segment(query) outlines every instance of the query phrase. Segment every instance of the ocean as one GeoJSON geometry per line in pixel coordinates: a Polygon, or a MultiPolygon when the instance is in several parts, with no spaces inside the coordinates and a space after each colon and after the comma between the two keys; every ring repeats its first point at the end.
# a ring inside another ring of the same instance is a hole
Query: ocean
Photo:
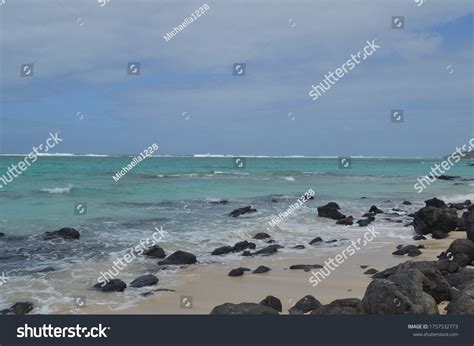
{"type": "MultiPolygon", "coordinates": [[[[93,285],[92,276],[82,277],[82,269],[90,264],[96,272],[116,258],[162,227],[165,232],[161,245],[168,254],[176,250],[193,252],[201,264],[209,264],[239,258],[238,254],[211,257],[212,250],[222,245],[232,245],[241,240],[250,240],[256,232],[268,232],[277,243],[285,246],[281,253],[307,250],[293,250],[294,245],[305,244],[318,235],[325,240],[335,239],[339,242],[321,245],[325,247],[344,246],[344,241],[359,236],[365,231],[364,227],[335,225],[335,220],[318,218],[316,207],[335,200],[341,207],[341,212],[358,220],[373,204],[385,211],[373,224],[387,238],[405,240],[413,237],[413,228],[403,226],[412,220],[406,216],[424,205],[423,201],[434,196],[453,202],[474,198],[474,167],[468,165],[474,160],[461,160],[445,174],[462,177],[454,180],[436,180],[419,195],[414,188],[417,177],[427,175],[433,165],[442,159],[422,159],[353,158],[349,168],[341,168],[337,158],[279,157],[246,157],[237,162],[231,157],[213,157],[204,155],[192,157],[150,157],[140,163],[116,183],[112,177],[132,160],[133,156],[42,156],[25,172],[0,190],[0,231],[6,234],[0,238],[0,273],[5,273],[11,282],[0,286],[0,304],[7,301],[23,282],[23,290],[46,301],[41,312],[51,312],[64,293],[48,279],[50,271],[68,273],[62,282],[63,287],[93,285]],[[41,240],[42,233],[72,226],[81,232],[81,240],[54,242],[41,240]],[[269,221],[298,200],[309,189],[314,190],[315,196],[276,226],[271,228],[269,221]],[[258,211],[235,218],[227,216],[232,210],[248,205],[258,211]],[[413,205],[402,205],[405,200],[411,201],[413,205]]],[[[156,269],[156,262],[140,259],[120,276],[132,278],[156,269]]],[[[22,160],[22,156],[0,156],[0,177],[9,166],[22,160]]]]}

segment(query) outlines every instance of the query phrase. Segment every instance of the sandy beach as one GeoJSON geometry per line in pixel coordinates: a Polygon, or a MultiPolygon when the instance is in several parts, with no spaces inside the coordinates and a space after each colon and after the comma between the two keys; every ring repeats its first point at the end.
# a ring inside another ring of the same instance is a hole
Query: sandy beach
{"type": "MultiPolygon", "coordinates": [[[[214,307],[224,303],[259,302],[269,294],[281,299],[284,315],[300,299],[307,295],[312,295],[324,304],[329,303],[336,299],[351,298],[362,298],[372,276],[363,274],[367,269],[374,268],[380,271],[406,261],[437,260],[436,256],[447,249],[453,240],[466,238],[465,232],[451,232],[448,238],[440,240],[407,241],[404,245],[412,244],[425,246],[421,255],[416,257],[396,256],[392,255],[398,244],[391,239],[374,241],[349,258],[316,287],[312,287],[309,281],[311,273],[300,270],[289,270],[290,266],[296,264],[323,264],[329,256],[333,257],[341,252],[341,247],[335,247],[321,255],[316,247],[306,254],[277,254],[269,256],[242,257],[242,260],[229,262],[221,265],[192,265],[175,273],[183,279],[165,287],[176,291],[156,292],[127,308],[110,310],[107,306],[89,305],[82,308],[79,313],[92,314],[209,314],[214,307]],[[229,277],[227,272],[238,267],[246,267],[252,270],[261,265],[269,267],[272,271],[262,274],[247,272],[241,277],[229,277]],[[185,308],[181,301],[182,297],[188,297],[188,301],[192,300],[192,308],[185,308]],[[368,266],[365,270],[360,266],[368,266]]],[[[155,289],[164,287],[158,283],[155,289]]],[[[440,313],[442,313],[443,304],[440,304],[440,313]]]]}

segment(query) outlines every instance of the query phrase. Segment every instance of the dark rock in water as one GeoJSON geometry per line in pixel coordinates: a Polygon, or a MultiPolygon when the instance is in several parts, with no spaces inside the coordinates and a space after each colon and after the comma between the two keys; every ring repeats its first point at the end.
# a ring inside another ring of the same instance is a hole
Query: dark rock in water
{"type": "Polygon", "coordinates": [[[353,223],[353,216],[348,216],[348,217],[341,219],[336,222],[336,224],[343,225],[352,225],[353,223]]]}
{"type": "Polygon", "coordinates": [[[363,196],[359,199],[367,199],[367,197],[363,196]]]}
{"type": "Polygon", "coordinates": [[[157,245],[154,245],[143,252],[143,256],[144,255],[151,258],[165,258],[166,256],[164,249],[157,245]]]}
{"type": "Polygon", "coordinates": [[[431,315],[438,314],[438,307],[434,298],[427,293],[423,291],[424,283],[426,283],[426,278],[419,270],[411,269],[403,273],[391,275],[387,280],[377,279],[373,280],[368,286],[362,301],[364,314],[381,314],[385,315],[402,314],[431,315]]]}
{"type": "Polygon", "coordinates": [[[261,304],[251,303],[244,302],[239,304],[227,303],[214,307],[210,314],[240,315],[278,315],[278,311],[270,307],[261,304]]]}
{"type": "Polygon", "coordinates": [[[453,230],[457,227],[458,219],[456,209],[448,208],[439,208],[431,206],[427,206],[422,208],[416,212],[414,217],[413,224],[416,233],[421,234],[428,234],[434,231],[440,231],[444,233],[448,233],[453,230]]]}
{"type": "Polygon", "coordinates": [[[252,238],[255,239],[263,239],[270,238],[270,235],[266,234],[268,233],[261,232],[259,233],[258,233],[252,238]]]}
{"type": "Polygon", "coordinates": [[[398,208],[392,208],[392,211],[398,212],[402,212],[402,210],[398,208]]]}
{"type": "Polygon", "coordinates": [[[252,213],[258,211],[250,206],[246,206],[246,207],[239,208],[234,210],[230,213],[229,212],[229,216],[233,217],[237,217],[244,214],[248,213],[252,213]]]}
{"type": "Polygon", "coordinates": [[[372,275],[378,273],[378,270],[374,269],[375,268],[371,268],[369,269],[363,273],[367,275],[372,275]]]}
{"type": "Polygon", "coordinates": [[[196,257],[194,254],[182,251],[177,251],[172,254],[168,256],[165,260],[159,261],[158,262],[159,265],[172,265],[189,264],[193,264],[197,262],[196,257]]]}
{"type": "Polygon", "coordinates": [[[380,214],[378,213],[383,213],[383,211],[378,208],[374,205],[372,205],[369,210],[369,213],[380,214]]]}
{"type": "Polygon", "coordinates": [[[362,300],[355,298],[349,298],[347,299],[339,299],[335,300],[329,304],[320,306],[322,307],[317,308],[310,313],[312,315],[362,315],[362,300]]]}
{"type": "Polygon", "coordinates": [[[247,250],[245,251],[240,255],[245,256],[252,256],[252,253],[249,251],[247,250]]]}
{"type": "Polygon", "coordinates": [[[339,212],[340,208],[338,204],[334,202],[331,202],[323,206],[321,206],[317,208],[318,212],[318,216],[321,217],[328,218],[336,220],[344,219],[346,216],[339,212]]]}
{"type": "Polygon", "coordinates": [[[425,201],[426,207],[433,206],[431,207],[442,208],[447,208],[447,206],[444,201],[441,200],[437,198],[433,198],[425,201]]]}
{"type": "Polygon", "coordinates": [[[443,239],[448,237],[449,233],[445,233],[441,231],[437,230],[432,232],[432,238],[435,239],[443,239]]]}
{"type": "Polygon", "coordinates": [[[357,223],[358,223],[360,227],[364,227],[369,225],[369,224],[375,220],[376,219],[372,216],[371,216],[366,219],[362,219],[357,221],[357,223]]]}
{"type": "Polygon", "coordinates": [[[0,238],[5,236],[5,233],[1,232],[0,233],[0,238]]]}
{"type": "Polygon", "coordinates": [[[317,237],[315,238],[309,242],[310,245],[314,245],[312,244],[323,242],[323,241],[321,237],[317,237]]]}
{"type": "Polygon", "coordinates": [[[217,248],[210,254],[213,255],[221,255],[230,253],[234,251],[234,247],[230,246],[223,246],[218,248],[217,248]]]}
{"type": "Polygon", "coordinates": [[[364,214],[363,213],[362,217],[374,217],[375,215],[376,214],[372,212],[368,212],[364,214]]]}
{"type": "Polygon", "coordinates": [[[269,267],[264,266],[260,266],[256,268],[252,273],[256,274],[260,274],[265,273],[271,270],[269,267]]]}
{"type": "Polygon", "coordinates": [[[158,279],[156,276],[149,274],[148,275],[144,275],[137,278],[130,283],[130,287],[138,288],[146,286],[150,286],[154,285],[158,283],[158,279]]]}
{"type": "Polygon", "coordinates": [[[417,241],[420,240],[424,240],[428,239],[424,236],[420,234],[418,234],[414,236],[413,239],[413,240],[417,241]]]}
{"type": "Polygon", "coordinates": [[[411,213],[406,216],[414,218],[415,217],[415,213],[411,213]]]}
{"type": "Polygon", "coordinates": [[[63,228],[59,230],[51,232],[45,232],[43,239],[44,240],[60,239],[60,238],[68,240],[72,240],[79,239],[80,237],[80,233],[76,230],[72,228],[63,228]]]}
{"type": "Polygon", "coordinates": [[[368,265],[360,265],[361,270],[362,269],[365,269],[369,267],[368,265]]]}
{"type": "Polygon", "coordinates": [[[326,241],[326,243],[333,243],[339,241],[335,239],[330,240],[326,241]]]}
{"type": "Polygon", "coordinates": [[[232,269],[228,274],[228,276],[232,276],[233,277],[237,276],[241,276],[243,275],[245,271],[250,271],[250,269],[248,268],[242,267],[238,267],[240,268],[232,269]]]}
{"type": "Polygon", "coordinates": [[[255,255],[268,255],[273,254],[277,252],[279,248],[283,248],[282,247],[281,245],[273,244],[264,248],[253,253],[255,255]]]}
{"type": "Polygon", "coordinates": [[[450,285],[437,266],[437,262],[431,261],[408,261],[387,269],[372,276],[375,279],[387,279],[396,274],[401,274],[413,269],[420,271],[425,277],[423,288],[425,292],[432,296],[436,301],[438,303],[451,299],[450,285]]]}
{"type": "Polygon", "coordinates": [[[275,240],[271,239],[269,240],[265,243],[271,244],[276,243],[275,240]]]}
{"type": "Polygon", "coordinates": [[[224,205],[228,203],[230,201],[222,199],[221,200],[215,201],[209,201],[210,204],[219,204],[224,205]]]}
{"type": "Polygon", "coordinates": [[[0,311],[0,315],[24,315],[29,313],[34,308],[33,303],[29,302],[17,302],[9,308],[0,311]]]}
{"type": "Polygon", "coordinates": [[[256,244],[245,240],[237,243],[234,245],[233,250],[234,252],[238,252],[242,251],[246,249],[254,249],[256,248],[256,244]]]}
{"type": "Polygon", "coordinates": [[[462,177],[458,176],[453,176],[445,175],[441,175],[437,177],[439,178],[437,179],[442,180],[454,180],[462,177]]]}
{"type": "Polygon", "coordinates": [[[418,247],[414,245],[409,245],[398,248],[398,250],[392,253],[393,255],[402,256],[406,254],[407,254],[411,257],[417,256],[421,254],[421,251],[419,251],[418,247]]]}
{"type": "Polygon", "coordinates": [[[322,304],[315,298],[311,295],[307,295],[298,301],[292,308],[299,310],[304,313],[314,310],[322,306],[322,304]]]}
{"type": "Polygon", "coordinates": [[[278,203],[278,201],[279,200],[275,199],[270,200],[275,203],[278,203]]]}
{"type": "Polygon", "coordinates": [[[405,205],[412,205],[412,203],[408,201],[403,201],[402,204],[405,205]]]}
{"type": "Polygon", "coordinates": [[[448,304],[447,309],[447,315],[460,315],[465,314],[474,315],[474,284],[472,284],[465,288],[453,298],[453,300],[448,304]]]}
{"type": "Polygon", "coordinates": [[[292,248],[294,249],[305,249],[305,246],[303,245],[297,245],[292,248]]]}
{"type": "Polygon", "coordinates": [[[282,306],[281,301],[277,298],[273,296],[269,295],[258,304],[260,304],[271,308],[279,312],[282,312],[282,306]]]}
{"type": "Polygon", "coordinates": [[[98,283],[94,285],[94,288],[103,292],[120,292],[124,291],[127,286],[122,280],[118,279],[113,279],[104,284],[102,283],[98,283]]]}
{"type": "Polygon", "coordinates": [[[313,265],[309,264],[298,264],[296,265],[291,265],[290,268],[292,270],[300,270],[309,271],[312,269],[324,268],[323,267],[323,266],[316,264],[313,265]]]}
{"type": "Polygon", "coordinates": [[[53,267],[45,267],[45,268],[38,270],[37,273],[44,273],[51,272],[57,270],[53,267]]]}

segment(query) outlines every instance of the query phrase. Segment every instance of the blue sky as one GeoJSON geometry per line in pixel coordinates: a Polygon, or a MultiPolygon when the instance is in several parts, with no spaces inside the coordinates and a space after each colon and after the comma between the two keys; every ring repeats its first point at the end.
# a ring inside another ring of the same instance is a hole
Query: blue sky
{"type": "Polygon", "coordinates": [[[42,2],[27,0],[7,1],[0,9],[1,88],[0,153],[28,153],[33,146],[44,142],[50,132],[60,131],[64,141],[56,148],[56,152],[118,154],[139,152],[154,142],[160,146],[159,154],[340,155],[392,156],[396,157],[437,156],[450,153],[473,137],[473,3],[469,0],[444,1],[426,0],[420,8],[412,1],[296,1],[289,2],[249,1],[207,2],[211,9],[167,43],[164,35],[204,3],[196,1],[138,1],[112,0],[103,8],[94,0],[81,2],[61,0],[42,2]],[[374,38],[382,48],[351,71],[315,102],[308,95],[311,85],[319,83],[329,70],[333,71],[374,38]],[[389,122],[391,109],[405,109],[405,123],[397,124],[389,122]],[[232,65],[237,62],[247,63],[246,77],[232,77],[232,65]],[[405,30],[391,30],[391,16],[405,16],[405,30]],[[141,62],[141,76],[127,76],[127,62],[141,62]],[[20,64],[34,63],[34,77],[20,78],[20,64]]]}

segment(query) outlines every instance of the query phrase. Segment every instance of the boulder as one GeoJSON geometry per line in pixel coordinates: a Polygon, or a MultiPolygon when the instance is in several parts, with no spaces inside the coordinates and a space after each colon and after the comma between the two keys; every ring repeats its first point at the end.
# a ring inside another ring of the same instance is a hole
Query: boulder
{"type": "Polygon", "coordinates": [[[337,221],[336,224],[343,225],[352,225],[353,223],[353,216],[350,216],[346,217],[337,221]]]}
{"type": "Polygon", "coordinates": [[[402,204],[405,205],[412,205],[412,203],[408,201],[403,201],[402,204]]]}
{"type": "Polygon", "coordinates": [[[448,304],[447,309],[447,314],[450,315],[454,314],[455,315],[460,315],[465,314],[474,315],[474,284],[467,287],[454,297],[452,301],[448,304]]]}
{"type": "Polygon", "coordinates": [[[346,216],[339,212],[340,208],[338,204],[334,202],[331,202],[323,206],[321,206],[317,208],[318,212],[318,216],[321,217],[328,218],[336,220],[344,219],[346,216]]]}
{"type": "Polygon", "coordinates": [[[360,227],[365,227],[369,225],[369,224],[375,220],[375,217],[371,216],[367,217],[369,218],[358,220],[357,223],[358,223],[360,227]]]}
{"type": "Polygon", "coordinates": [[[425,203],[426,207],[430,206],[438,208],[446,208],[447,206],[444,201],[441,200],[437,198],[431,198],[433,199],[426,200],[425,203]]]}
{"type": "Polygon", "coordinates": [[[378,208],[374,205],[372,205],[369,210],[369,213],[380,214],[378,213],[383,213],[383,211],[378,208]]]}
{"type": "Polygon", "coordinates": [[[157,245],[154,245],[143,252],[143,256],[144,255],[151,258],[165,258],[166,256],[164,249],[157,245]]]}
{"type": "Polygon", "coordinates": [[[33,303],[29,302],[18,302],[14,304],[9,308],[2,310],[0,310],[0,315],[24,315],[29,313],[34,307],[33,303]]]}
{"type": "Polygon", "coordinates": [[[292,248],[294,249],[299,249],[297,250],[305,249],[305,246],[303,245],[297,245],[292,248]]]}
{"type": "Polygon", "coordinates": [[[372,276],[375,279],[390,279],[391,276],[397,274],[401,274],[414,269],[420,271],[425,277],[423,290],[434,298],[437,303],[451,299],[450,285],[437,266],[437,262],[433,261],[408,261],[384,270],[372,276]]]}
{"type": "Polygon", "coordinates": [[[414,269],[410,269],[403,273],[391,275],[388,279],[374,279],[369,285],[362,300],[364,314],[382,314],[386,315],[401,314],[431,315],[438,314],[438,308],[435,299],[422,290],[426,277],[419,271],[414,269]]]}
{"type": "Polygon", "coordinates": [[[256,240],[270,238],[270,235],[266,234],[268,233],[261,232],[259,233],[258,233],[252,238],[254,239],[258,239],[256,240]]]}
{"type": "Polygon", "coordinates": [[[283,248],[282,247],[281,245],[273,244],[268,246],[253,253],[255,255],[269,255],[273,254],[277,252],[279,248],[283,248]]]}
{"type": "Polygon", "coordinates": [[[449,235],[449,233],[446,233],[439,230],[436,230],[432,232],[432,238],[435,239],[443,239],[448,237],[449,235]]]}
{"type": "Polygon", "coordinates": [[[399,247],[396,251],[392,253],[393,255],[402,256],[406,254],[407,254],[411,257],[414,257],[420,255],[421,253],[417,246],[413,245],[406,245],[408,246],[403,246],[399,247]]]}
{"type": "Polygon", "coordinates": [[[251,206],[248,206],[244,207],[236,209],[229,213],[229,216],[233,217],[237,217],[244,214],[256,212],[257,210],[251,207],[251,206]]]}
{"type": "Polygon", "coordinates": [[[445,277],[448,283],[453,287],[459,290],[462,290],[468,286],[473,285],[474,285],[474,269],[470,268],[461,268],[458,272],[451,274],[446,275],[445,277]]]}
{"type": "Polygon", "coordinates": [[[139,277],[135,279],[130,283],[130,287],[138,288],[148,286],[152,286],[157,284],[159,280],[156,276],[149,274],[148,275],[144,275],[139,277]]]}
{"type": "Polygon", "coordinates": [[[320,306],[322,307],[317,308],[310,313],[312,315],[362,315],[362,301],[357,298],[349,298],[347,299],[339,299],[335,300],[329,304],[320,306]]]}
{"type": "Polygon", "coordinates": [[[94,288],[100,291],[105,292],[120,292],[124,291],[127,286],[122,280],[118,279],[114,279],[110,280],[104,284],[102,283],[98,283],[94,285],[94,288]]]}
{"type": "Polygon", "coordinates": [[[234,251],[234,247],[230,246],[226,245],[228,246],[224,246],[217,248],[216,249],[212,251],[211,255],[221,255],[231,253],[234,251]]]}
{"type": "Polygon", "coordinates": [[[472,241],[474,241],[474,207],[470,205],[467,212],[463,213],[462,220],[463,218],[464,223],[464,227],[466,231],[467,235],[467,238],[472,241]]]}
{"type": "Polygon", "coordinates": [[[271,270],[269,267],[264,266],[260,266],[256,268],[252,273],[256,274],[260,274],[265,273],[271,270]]]}
{"type": "Polygon", "coordinates": [[[443,233],[448,233],[453,230],[457,227],[457,218],[458,220],[456,209],[448,208],[439,208],[431,206],[427,206],[422,208],[416,212],[414,217],[413,224],[416,233],[424,235],[431,233],[435,231],[439,231],[443,233]]]}
{"type": "Polygon", "coordinates": [[[233,250],[234,252],[238,252],[242,251],[246,249],[254,249],[256,248],[256,244],[252,242],[249,242],[245,240],[237,243],[234,245],[233,250]]]}
{"type": "Polygon", "coordinates": [[[172,254],[168,256],[165,260],[159,261],[158,262],[159,265],[178,265],[189,264],[193,264],[197,262],[196,256],[194,254],[182,251],[177,251],[172,254]]]}
{"type": "Polygon", "coordinates": [[[242,267],[238,267],[240,268],[232,269],[228,274],[228,276],[234,277],[238,276],[242,276],[243,275],[245,271],[250,271],[250,269],[248,268],[242,267]]]}
{"type": "Polygon", "coordinates": [[[260,304],[271,308],[279,312],[282,312],[282,306],[281,301],[277,298],[273,296],[269,295],[258,304],[260,304]]]}
{"type": "Polygon", "coordinates": [[[307,295],[298,301],[292,308],[300,311],[304,313],[314,310],[322,306],[322,304],[315,298],[311,295],[307,295]]]}
{"type": "Polygon", "coordinates": [[[364,272],[365,275],[372,275],[378,273],[379,271],[373,268],[371,268],[364,272]]]}
{"type": "Polygon", "coordinates": [[[80,238],[80,234],[76,229],[72,228],[63,228],[61,229],[56,231],[50,232],[45,232],[44,237],[43,235],[43,240],[63,239],[68,240],[75,240],[80,238]]]}
{"type": "Polygon", "coordinates": [[[270,307],[261,304],[251,303],[244,302],[239,304],[227,303],[214,307],[210,314],[238,315],[278,315],[278,311],[270,307]]]}
{"type": "Polygon", "coordinates": [[[321,237],[317,237],[313,239],[309,242],[310,245],[314,245],[312,244],[323,242],[322,238],[321,237]]]}

